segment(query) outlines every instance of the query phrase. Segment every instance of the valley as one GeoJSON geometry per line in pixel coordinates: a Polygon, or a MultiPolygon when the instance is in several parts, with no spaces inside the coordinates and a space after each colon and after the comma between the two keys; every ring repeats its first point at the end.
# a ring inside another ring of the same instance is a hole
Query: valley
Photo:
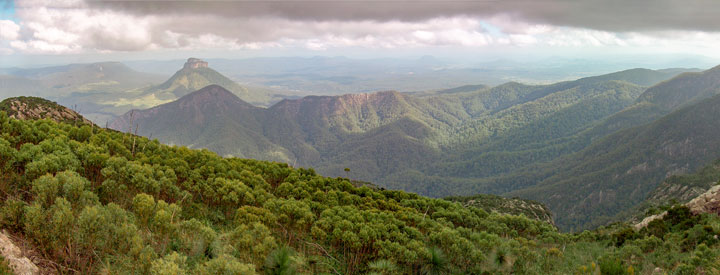
{"type": "MultiPolygon", "coordinates": [[[[687,152],[685,160],[664,162],[647,158],[642,148],[655,148],[636,134],[644,127],[689,105],[711,97],[718,92],[715,68],[702,72],[635,69],[548,85],[526,85],[512,82],[497,86],[474,86],[432,93],[410,94],[391,91],[337,96],[310,96],[299,99],[286,99],[266,108],[253,106],[220,85],[206,87],[170,103],[143,110],[131,110],[108,125],[113,129],[156,138],[165,143],[209,149],[222,155],[278,161],[301,167],[313,167],[326,176],[345,176],[374,183],[387,188],[404,190],[432,197],[487,193],[530,198],[547,204],[556,215],[555,222],[564,230],[579,230],[595,227],[617,219],[615,215],[635,206],[663,179],[672,174],[690,172],[717,157],[716,153],[687,152]],[[688,95],[669,103],[667,98],[680,89],[689,90],[688,95]],[[652,168],[647,168],[646,162],[656,162],[652,168]],[[615,168],[606,165],[615,161],[615,168]],[[647,177],[649,170],[656,176],[647,177]]],[[[665,145],[676,137],[659,135],[655,129],[649,135],[665,145]]],[[[666,130],[685,123],[669,122],[655,127],[666,130]]],[[[704,129],[713,129],[714,125],[701,121],[691,123],[704,129]]],[[[691,114],[693,119],[704,120],[691,114]]]]}

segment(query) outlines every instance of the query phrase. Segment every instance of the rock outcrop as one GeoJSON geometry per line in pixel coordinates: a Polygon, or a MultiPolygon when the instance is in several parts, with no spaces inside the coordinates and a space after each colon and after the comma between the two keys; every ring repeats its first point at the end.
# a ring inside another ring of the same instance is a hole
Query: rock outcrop
{"type": "Polygon", "coordinates": [[[93,123],[75,111],[51,101],[42,98],[34,97],[26,97],[22,96],[20,97],[9,98],[0,102],[0,111],[5,111],[9,117],[21,120],[50,119],[58,122],[91,124],[93,123]]]}
{"type": "MultiPolygon", "coordinates": [[[[704,193],[693,199],[689,202],[685,204],[690,210],[693,214],[710,213],[720,214],[720,185],[715,185],[704,193]]],[[[646,226],[651,222],[657,219],[663,218],[668,212],[664,212],[659,214],[646,217],[641,222],[634,225],[635,229],[640,229],[646,226]]]]}
{"type": "Polygon", "coordinates": [[[23,253],[21,249],[15,245],[12,241],[4,232],[0,232],[0,253],[8,262],[9,267],[12,269],[15,274],[20,275],[29,275],[40,274],[40,269],[29,259],[23,255],[23,253]]]}
{"type": "Polygon", "coordinates": [[[189,58],[182,68],[186,69],[190,69],[207,68],[209,63],[200,59],[194,58],[189,58]]]}
{"type": "Polygon", "coordinates": [[[685,204],[690,210],[693,214],[706,213],[711,213],[720,214],[720,185],[716,185],[704,193],[687,203],[685,204]]]}

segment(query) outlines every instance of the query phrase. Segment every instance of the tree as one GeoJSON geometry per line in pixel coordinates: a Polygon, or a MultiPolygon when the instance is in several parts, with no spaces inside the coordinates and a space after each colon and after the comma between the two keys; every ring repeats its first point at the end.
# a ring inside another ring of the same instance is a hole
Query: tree
{"type": "Polygon", "coordinates": [[[297,261],[295,257],[295,253],[291,248],[287,246],[283,246],[272,252],[267,258],[265,264],[265,273],[269,275],[289,275],[298,274],[298,265],[297,261]]]}
{"type": "Polygon", "coordinates": [[[428,260],[422,270],[423,274],[433,275],[440,274],[448,274],[448,262],[445,255],[442,250],[436,247],[430,247],[426,249],[429,256],[428,260]]]}
{"type": "Polygon", "coordinates": [[[391,261],[384,259],[380,259],[382,260],[377,260],[372,262],[368,264],[368,268],[370,269],[370,273],[368,274],[377,275],[388,275],[397,274],[398,272],[398,267],[391,261]]]}

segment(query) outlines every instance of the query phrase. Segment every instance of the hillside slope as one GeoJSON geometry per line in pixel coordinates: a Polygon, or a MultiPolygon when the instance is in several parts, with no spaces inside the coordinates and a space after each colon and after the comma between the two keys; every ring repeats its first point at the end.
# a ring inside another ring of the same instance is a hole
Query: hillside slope
{"type": "MultiPolygon", "coordinates": [[[[636,103],[646,88],[629,82],[653,83],[671,75],[649,70],[630,70],[623,72],[548,85],[528,85],[509,83],[491,88],[430,96],[417,96],[395,92],[333,96],[311,96],[300,99],[284,100],[268,108],[231,107],[241,113],[226,112],[221,108],[208,108],[201,112],[183,106],[195,103],[169,103],[160,108],[134,112],[138,114],[134,119],[142,135],[152,135],[165,142],[188,145],[194,148],[209,148],[221,154],[282,161],[295,165],[316,167],[322,173],[333,176],[349,176],[358,180],[373,182],[385,187],[404,190],[437,197],[483,193],[499,194],[530,187],[551,176],[554,171],[537,166],[577,152],[605,136],[626,127],[608,127],[603,122],[636,103]],[[210,117],[219,122],[205,121],[203,117],[210,117]],[[601,131],[594,131],[595,127],[607,127],[601,131]]],[[[110,126],[115,129],[128,132],[129,113],[110,126]]],[[[212,106],[224,103],[207,103],[212,106]]]]}
{"type": "Polygon", "coordinates": [[[720,112],[720,96],[716,96],[699,103],[683,108],[648,125],[624,130],[597,141],[587,148],[573,155],[546,166],[558,173],[541,181],[536,185],[524,190],[511,192],[512,195],[521,196],[545,202],[558,216],[557,223],[569,226],[583,224],[594,219],[596,223],[601,221],[596,217],[604,215],[610,216],[622,209],[628,208],[642,201],[650,191],[668,176],[693,171],[720,157],[720,141],[716,138],[720,132],[720,120],[716,119],[720,112]]]}
{"type": "MultiPolygon", "coordinates": [[[[715,237],[720,233],[720,216],[707,214],[694,215],[687,208],[676,207],[651,231],[635,231],[627,224],[579,234],[560,233],[551,224],[518,216],[499,214],[445,200],[429,198],[405,192],[354,186],[348,179],[322,177],[312,169],[296,169],[280,163],[236,158],[223,158],[206,150],[192,150],[97,127],[82,127],[45,120],[15,120],[0,112],[0,227],[38,253],[31,260],[42,263],[43,273],[107,274],[366,274],[370,273],[391,274],[442,273],[457,274],[572,274],[577,272],[622,273],[627,270],[641,274],[656,272],[714,274],[718,272],[720,245],[715,237]]],[[[222,93],[207,92],[199,96],[223,96],[222,93]]],[[[7,270],[0,257],[0,270],[7,270]]]]}
{"type": "Polygon", "coordinates": [[[256,89],[249,89],[238,84],[220,73],[209,67],[207,62],[201,60],[196,58],[189,58],[182,68],[161,84],[146,89],[137,97],[144,98],[151,97],[160,101],[166,102],[178,99],[192,92],[200,89],[209,85],[218,85],[230,91],[245,101],[255,105],[266,105],[280,99],[274,99],[274,95],[269,94],[265,91],[256,89]]]}
{"type": "Polygon", "coordinates": [[[265,122],[265,109],[254,106],[242,100],[232,93],[219,85],[211,85],[186,95],[175,101],[157,106],[146,110],[133,110],[113,121],[108,127],[121,131],[135,133],[156,138],[165,143],[186,145],[196,148],[206,148],[227,155],[241,157],[267,159],[289,162],[290,158],[287,150],[274,144],[263,136],[263,126],[265,122]]]}

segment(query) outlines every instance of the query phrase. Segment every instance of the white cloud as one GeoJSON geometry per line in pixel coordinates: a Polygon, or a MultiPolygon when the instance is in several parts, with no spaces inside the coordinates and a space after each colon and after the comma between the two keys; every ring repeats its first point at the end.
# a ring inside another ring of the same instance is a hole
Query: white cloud
{"type": "Polygon", "coordinates": [[[16,7],[19,24],[6,20],[0,20],[0,38],[8,41],[4,44],[19,53],[58,54],[104,52],[123,52],[172,49],[185,50],[253,50],[273,48],[302,48],[318,51],[332,49],[356,47],[374,49],[397,49],[441,47],[445,46],[474,48],[491,46],[600,48],[607,47],[661,47],[678,51],[691,51],[695,49],[710,51],[710,46],[720,43],[720,34],[696,31],[652,32],[614,32],[527,22],[520,20],[515,16],[500,13],[483,18],[464,15],[432,18],[412,21],[361,19],[344,20],[329,18],[319,20],[298,18],[292,19],[269,16],[215,16],[205,13],[134,13],[123,9],[115,10],[91,6],[80,0],[30,0],[18,2],[16,7]]]}
{"type": "Polygon", "coordinates": [[[14,40],[18,39],[19,36],[20,26],[15,23],[15,22],[8,20],[0,20],[0,39],[7,40],[14,40]]]}

